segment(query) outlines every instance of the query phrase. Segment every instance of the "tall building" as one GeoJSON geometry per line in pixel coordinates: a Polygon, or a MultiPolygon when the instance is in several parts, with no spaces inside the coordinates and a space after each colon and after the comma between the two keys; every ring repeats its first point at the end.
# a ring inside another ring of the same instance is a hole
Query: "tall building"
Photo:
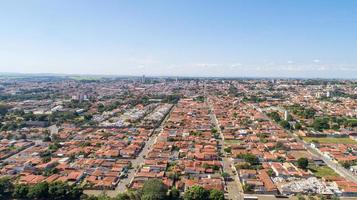
{"type": "Polygon", "coordinates": [[[141,79],[141,82],[144,83],[145,83],[145,75],[143,75],[141,79]]]}
{"type": "Polygon", "coordinates": [[[285,110],[284,115],[284,120],[287,121],[288,119],[288,111],[285,110]]]}

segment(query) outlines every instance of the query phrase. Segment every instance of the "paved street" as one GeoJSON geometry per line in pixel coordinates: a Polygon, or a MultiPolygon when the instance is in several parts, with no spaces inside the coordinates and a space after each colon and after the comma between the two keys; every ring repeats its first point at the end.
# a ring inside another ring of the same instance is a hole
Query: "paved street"
{"type": "MultiPolygon", "coordinates": [[[[298,142],[303,143],[303,144],[307,150],[309,152],[313,155],[317,157],[317,158],[321,158],[328,166],[334,170],[340,175],[350,181],[357,183],[357,176],[356,176],[351,172],[343,167],[339,164],[334,162],[328,158],[326,157],[320,152],[316,149],[312,148],[309,143],[307,143],[299,138],[296,134],[290,131],[287,131],[289,135],[290,135],[295,138],[298,142]]],[[[283,109],[274,107],[274,109],[281,110],[283,109]]],[[[253,105],[254,108],[259,109],[261,108],[259,108],[253,105]]],[[[271,120],[270,118],[265,115],[265,116],[271,120]]]]}
{"type": "Polygon", "coordinates": [[[153,134],[146,143],[144,147],[137,157],[135,159],[131,160],[132,164],[132,169],[130,169],[128,173],[128,177],[124,179],[121,179],[117,186],[115,190],[85,190],[84,193],[90,195],[96,195],[105,194],[111,197],[115,197],[116,196],[120,193],[125,192],[127,189],[127,185],[129,185],[132,180],[133,179],[136,172],[145,159],[145,154],[146,156],[149,151],[150,147],[155,143],[157,138],[159,134],[162,130],[166,121],[169,117],[172,107],[170,111],[166,116],[165,119],[161,122],[160,126],[154,130],[153,134]]]}
{"type": "MultiPolygon", "coordinates": [[[[350,181],[357,183],[357,177],[350,171],[346,169],[339,164],[334,162],[328,158],[326,157],[318,151],[310,146],[309,144],[305,142],[300,140],[300,141],[304,143],[304,145],[310,153],[317,157],[322,159],[328,166],[334,170],[340,175],[350,181]]],[[[293,135],[296,137],[297,137],[295,134],[293,135]]],[[[298,137],[297,139],[299,139],[298,137]]]]}
{"type": "MultiPolygon", "coordinates": [[[[232,169],[233,163],[232,159],[231,158],[223,157],[222,160],[223,168],[223,172],[225,172],[229,174],[231,179],[232,180],[226,181],[226,192],[228,192],[228,196],[227,196],[229,200],[239,200],[243,199],[244,195],[241,184],[240,182],[237,174],[235,175],[232,169]]],[[[219,142],[220,151],[223,156],[225,154],[224,149],[224,138],[220,128],[219,123],[213,111],[213,109],[211,105],[209,103],[209,105],[211,112],[211,118],[217,130],[220,135],[219,142]]]]}
{"type": "Polygon", "coordinates": [[[13,155],[3,160],[7,162],[8,162],[12,160],[12,159],[16,159],[16,158],[23,153],[21,152],[25,152],[24,151],[29,149],[35,146],[35,145],[39,145],[42,144],[42,140],[30,140],[35,143],[25,148],[13,155]]]}

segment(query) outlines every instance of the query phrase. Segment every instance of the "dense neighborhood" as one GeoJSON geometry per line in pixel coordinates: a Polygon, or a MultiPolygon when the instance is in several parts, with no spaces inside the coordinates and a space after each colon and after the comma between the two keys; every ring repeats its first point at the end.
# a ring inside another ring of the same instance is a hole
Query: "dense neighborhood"
{"type": "Polygon", "coordinates": [[[357,82],[345,80],[254,79],[242,79],[135,77],[39,77],[4,77],[0,79],[0,198],[7,199],[70,199],[215,199],[277,199],[281,198],[302,199],[352,199],[357,196],[357,82]]]}

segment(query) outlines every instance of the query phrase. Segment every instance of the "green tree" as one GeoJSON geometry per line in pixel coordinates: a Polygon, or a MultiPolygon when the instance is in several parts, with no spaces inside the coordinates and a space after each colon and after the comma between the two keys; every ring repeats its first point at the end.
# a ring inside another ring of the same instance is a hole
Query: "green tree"
{"type": "Polygon", "coordinates": [[[242,188],[244,192],[252,192],[252,191],[254,187],[254,186],[249,184],[245,184],[241,186],[243,187],[242,188]]]}
{"type": "Polygon", "coordinates": [[[203,188],[199,186],[193,186],[185,192],[184,196],[184,200],[205,200],[209,199],[209,191],[208,191],[203,188]]]}
{"type": "Polygon", "coordinates": [[[114,199],[104,194],[102,194],[96,197],[94,196],[89,197],[92,199],[90,200],[114,200],[114,199]]]}
{"type": "Polygon", "coordinates": [[[276,160],[278,162],[282,163],[286,162],[286,158],[279,156],[278,156],[276,160]]]}
{"type": "Polygon", "coordinates": [[[41,182],[31,187],[28,193],[28,198],[33,199],[44,199],[48,197],[48,189],[49,187],[47,182],[41,182]]]}
{"type": "Polygon", "coordinates": [[[301,124],[297,122],[294,127],[297,131],[298,130],[302,129],[302,125],[301,124]]]}
{"type": "Polygon", "coordinates": [[[49,194],[49,198],[51,198],[57,200],[73,200],[80,199],[80,197],[83,193],[82,189],[76,186],[71,186],[66,183],[62,182],[56,182],[49,184],[48,192],[49,194]]]}
{"type": "Polygon", "coordinates": [[[325,129],[329,129],[330,128],[329,123],[329,119],[327,118],[316,118],[313,123],[312,125],[315,130],[317,131],[321,131],[325,129]]]}
{"type": "Polygon", "coordinates": [[[67,197],[67,199],[73,200],[77,200],[80,199],[80,198],[83,193],[83,189],[80,187],[76,185],[71,185],[73,186],[70,186],[67,197]]]}
{"type": "Polygon", "coordinates": [[[301,157],[303,158],[299,158],[297,161],[298,167],[302,169],[307,169],[309,162],[307,158],[301,157]]]}
{"type": "Polygon", "coordinates": [[[47,134],[45,137],[44,135],[43,142],[50,142],[51,140],[51,139],[47,134]]]}
{"type": "Polygon", "coordinates": [[[14,190],[12,194],[12,197],[19,199],[21,199],[26,198],[29,191],[29,187],[27,185],[21,184],[17,184],[19,185],[15,185],[14,190]]]}
{"type": "Polygon", "coordinates": [[[170,200],[179,200],[180,198],[180,191],[178,189],[174,187],[174,189],[173,187],[170,191],[170,200]]]}
{"type": "Polygon", "coordinates": [[[227,153],[231,153],[232,149],[230,146],[225,148],[224,147],[224,151],[227,153]]]}
{"type": "Polygon", "coordinates": [[[268,116],[272,118],[274,121],[279,122],[281,121],[281,119],[280,115],[276,112],[270,112],[272,113],[268,113],[268,116]]]}
{"type": "Polygon", "coordinates": [[[141,196],[139,192],[135,191],[131,191],[127,192],[128,195],[130,200],[141,200],[141,196]]]}
{"type": "Polygon", "coordinates": [[[212,134],[214,134],[218,132],[216,128],[212,128],[211,131],[212,134]]]}
{"type": "Polygon", "coordinates": [[[230,176],[229,173],[225,172],[222,172],[221,176],[222,176],[225,181],[227,181],[228,180],[230,176]]]}
{"type": "Polygon", "coordinates": [[[11,181],[10,177],[6,176],[5,177],[1,177],[0,180],[0,197],[2,197],[10,195],[13,188],[13,185],[11,181]]]}
{"type": "Polygon", "coordinates": [[[212,189],[214,190],[210,190],[210,192],[209,199],[212,200],[224,200],[224,193],[223,191],[212,189]]]}
{"type": "Polygon", "coordinates": [[[320,194],[319,193],[318,198],[320,200],[326,200],[326,197],[324,195],[320,194]]]}
{"type": "Polygon", "coordinates": [[[290,129],[290,125],[288,121],[284,120],[283,120],[279,122],[279,125],[283,127],[285,129],[290,129]]]}
{"type": "Polygon", "coordinates": [[[310,195],[308,195],[308,200],[315,200],[314,196],[310,195]]]}
{"type": "Polygon", "coordinates": [[[166,198],[166,196],[168,189],[162,182],[161,180],[155,179],[151,179],[146,181],[145,182],[142,189],[142,194],[141,199],[144,200],[162,200],[166,198]]]}
{"type": "Polygon", "coordinates": [[[255,155],[248,153],[246,154],[240,154],[238,157],[243,159],[251,165],[258,165],[260,163],[258,157],[255,156],[255,155]]]}
{"type": "Polygon", "coordinates": [[[115,199],[116,200],[130,200],[130,198],[128,194],[126,193],[121,193],[117,195],[115,199]]]}
{"type": "Polygon", "coordinates": [[[298,195],[297,193],[297,199],[300,200],[305,200],[305,198],[306,197],[302,196],[303,195],[299,193],[298,195]]]}

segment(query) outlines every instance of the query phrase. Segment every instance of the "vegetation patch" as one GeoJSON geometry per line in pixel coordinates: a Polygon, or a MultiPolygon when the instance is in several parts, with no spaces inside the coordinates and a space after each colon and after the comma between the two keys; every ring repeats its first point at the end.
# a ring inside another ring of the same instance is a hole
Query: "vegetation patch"
{"type": "Polygon", "coordinates": [[[315,137],[303,137],[303,140],[306,142],[312,142],[324,144],[353,144],[357,144],[357,141],[353,140],[349,138],[340,138],[322,137],[323,138],[315,137]]]}
{"type": "Polygon", "coordinates": [[[313,172],[315,176],[319,177],[323,178],[321,177],[335,176],[339,176],[334,170],[327,166],[321,166],[313,165],[309,165],[308,169],[312,172],[313,172]]]}

